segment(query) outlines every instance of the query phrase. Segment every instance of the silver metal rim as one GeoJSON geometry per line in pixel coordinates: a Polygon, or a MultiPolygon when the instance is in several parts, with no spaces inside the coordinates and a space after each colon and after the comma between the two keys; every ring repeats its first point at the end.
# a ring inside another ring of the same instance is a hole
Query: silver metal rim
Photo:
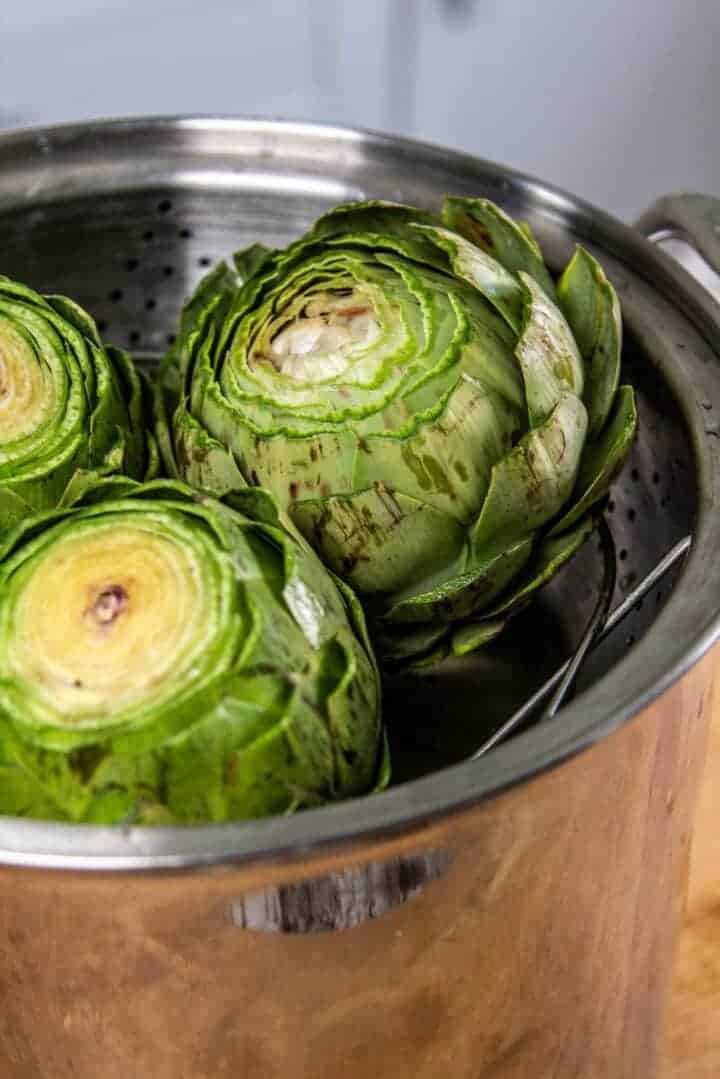
{"type": "MultiPolygon", "coordinates": [[[[615,670],[564,708],[561,720],[536,726],[493,751],[488,757],[460,764],[384,793],[288,817],[234,824],[177,828],[131,828],[70,825],[0,818],[0,864],[62,869],[153,870],[199,867],[213,863],[304,858],[322,848],[343,847],[413,830],[497,794],[552,767],[595,744],[641,711],[698,662],[720,635],[720,519],[717,514],[720,443],[717,430],[704,426],[696,398],[700,388],[720,411],[720,368],[697,361],[691,384],[674,387],[694,442],[700,508],[693,548],[681,581],[649,633],[615,670]]],[[[31,130],[0,136],[0,209],[2,204],[4,155],[28,159],[28,168],[48,143],[72,144],[75,140],[137,134],[147,139],[159,131],[229,132],[271,138],[280,135],[329,141],[349,148],[359,142],[380,152],[385,148],[431,165],[435,161],[465,174],[501,177],[502,186],[522,193],[546,214],[564,222],[586,241],[597,243],[649,283],[677,311],[681,312],[717,354],[720,337],[720,311],[710,295],[676,264],[628,226],[566,192],[500,166],[426,144],[359,130],[299,123],[217,117],[162,117],[31,130]]]]}

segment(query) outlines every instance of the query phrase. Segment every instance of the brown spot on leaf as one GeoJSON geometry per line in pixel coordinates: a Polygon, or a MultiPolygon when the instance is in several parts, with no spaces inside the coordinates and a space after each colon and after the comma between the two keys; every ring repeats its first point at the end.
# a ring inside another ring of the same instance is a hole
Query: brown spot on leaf
{"type": "Polygon", "coordinates": [[[224,763],[223,776],[224,784],[227,786],[232,786],[236,781],[239,763],[239,758],[237,753],[233,753],[228,757],[224,763]]]}
{"type": "Polygon", "coordinates": [[[71,769],[83,782],[87,782],[91,779],[93,774],[105,756],[105,751],[100,747],[91,745],[78,748],[72,751],[69,755],[68,759],[71,769]]]}
{"type": "Polygon", "coordinates": [[[343,575],[348,576],[351,574],[356,567],[358,560],[358,556],[354,554],[348,554],[342,558],[342,567],[343,575]]]}
{"type": "Polygon", "coordinates": [[[489,231],[478,221],[468,216],[464,216],[462,220],[462,228],[478,246],[491,253],[494,251],[494,241],[489,231]]]}

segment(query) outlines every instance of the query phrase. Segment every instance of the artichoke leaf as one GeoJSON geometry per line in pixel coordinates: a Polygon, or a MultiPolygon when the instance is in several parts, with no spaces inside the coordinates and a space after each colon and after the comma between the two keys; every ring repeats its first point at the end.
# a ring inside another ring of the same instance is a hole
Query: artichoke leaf
{"type": "Polygon", "coordinates": [[[410,228],[405,229],[401,228],[391,233],[375,232],[354,232],[328,237],[326,242],[334,248],[351,250],[356,247],[371,249],[379,255],[386,252],[401,256],[406,260],[411,260],[438,271],[444,272],[448,271],[448,261],[439,246],[431,242],[425,235],[412,232],[410,228]]]}
{"type": "Polygon", "coordinates": [[[559,536],[548,537],[541,542],[534,556],[518,579],[508,591],[500,596],[498,602],[484,612],[484,617],[493,621],[499,618],[507,619],[511,613],[515,613],[529,602],[535,592],[554,577],[563,564],[568,561],[585,542],[594,531],[597,521],[589,514],[568,531],[559,536]]]}
{"type": "Polygon", "coordinates": [[[379,481],[397,488],[439,510],[470,524],[487,491],[493,465],[511,449],[513,436],[522,423],[520,413],[500,395],[467,376],[461,376],[445,399],[444,406],[437,419],[419,425],[414,437],[399,438],[373,434],[363,441],[358,453],[354,480],[361,489],[379,481]]]}
{"type": "Polygon", "coordinates": [[[449,629],[446,624],[419,624],[414,626],[403,624],[396,626],[380,621],[374,628],[375,639],[380,649],[386,666],[392,666],[397,663],[402,664],[411,657],[435,653],[440,642],[446,641],[449,629]]]}
{"type": "Polygon", "coordinates": [[[68,297],[60,295],[47,295],[45,298],[47,302],[65,321],[71,325],[90,342],[101,348],[102,342],[95,321],[81,306],[68,297]]]}
{"type": "Polygon", "coordinates": [[[550,298],[554,299],[555,289],[542,257],[540,250],[528,229],[523,228],[490,200],[449,197],[444,200],[441,216],[443,223],[491,255],[509,271],[516,274],[523,271],[531,275],[550,298]]]}
{"type": "Polygon", "coordinates": [[[81,505],[90,505],[109,496],[115,498],[123,497],[133,494],[139,485],[139,482],[123,475],[114,475],[95,470],[78,470],[73,476],[66,488],[58,505],[59,509],[81,505]]]}
{"type": "Polygon", "coordinates": [[[475,560],[479,561],[488,553],[492,553],[531,533],[552,519],[562,508],[570,496],[576,482],[587,429],[587,413],[581,401],[574,394],[565,392],[546,421],[526,434],[508,455],[494,466],[487,495],[478,519],[471,532],[471,542],[475,560]]]}
{"type": "Polygon", "coordinates": [[[404,236],[411,235],[410,226],[416,223],[427,224],[437,223],[433,214],[420,208],[385,200],[367,200],[359,202],[351,202],[339,205],[328,211],[317,220],[308,235],[310,243],[340,235],[373,233],[392,236],[397,235],[404,236]]]}
{"type": "Polygon", "coordinates": [[[543,423],[557,405],[563,393],[569,391],[582,398],[584,376],[582,359],[571,331],[561,312],[551,301],[531,276],[521,272],[519,276],[526,290],[526,303],[524,324],[515,352],[523,374],[530,427],[534,428],[543,423]]]}
{"type": "Polygon", "coordinates": [[[261,243],[255,243],[245,248],[237,251],[233,255],[233,261],[236,272],[235,280],[230,279],[231,287],[235,287],[243,284],[251,277],[258,273],[271,257],[275,254],[275,250],[261,243]]]}
{"type": "Polygon", "coordinates": [[[478,559],[450,578],[443,577],[426,591],[409,589],[393,597],[393,601],[381,616],[383,624],[395,626],[418,623],[451,624],[482,612],[521,570],[531,556],[533,549],[533,536],[519,540],[493,553],[483,560],[478,559]]]}
{"type": "Polygon", "coordinates": [[[501,633],[505,627],[506,619],[489,619],[485,621],[471,622],[461,626],[452,634],[451,646],[453,654],[459,657],[473,653],[491,641],[501,633]]]}
{"type": "Polygon", "coordinates": [[[206,431],[189,413],[183,412],[175,425],[172,452],[168,452],[169,443],[165,442],[165,452],[176,467],[167,469],[170,474],[181,476],[194,487],[220,497],[246,487],[246,482],[230,450],[206,431]]]}
{"type": "Polygon", "coordinates": [[[558,535],[564,532],[606,495],[617,473],[622,466],[632,446],[637,427],[637,413],[633,388],[626,385],[620,387],[616,395],[611,416],[605,428],[597,439],[587,443],[582,456],[573,501],[561,518],[552,528],[550,535],[558,535]]]}
{"type": "Polygon", "coordinates": [[[494,258],[481,248],[467,240],[457,232],[437,226],[417,225],[415,227],[429,237],[448,257],[452,271],[457,277],[468,282],[490,302],[515,333],[519,333],[522,325],[525,300],[523,289],[516,277],[494,258]]]}
{"type": "Polygon", "coordinates": [[[11,529],[33,513],[34,507],[17,492],[0,485],[0,522],[6,529],[11,529]]]}
{"type": "Polygon", "coordinates": [[[374,487],[350,495],[301,500],[291,505],[290,514],[295,524],[329,567],[357,590],[368,595],[396,593],[410,582],[424,579],[460,555],[465,541],[463,527],[459,521],[421,501],[378,482],[374,487]]]}
{"type": "MultiPolygon", "coordinates": [[[[159,367],[152,389],[152,412],[154,433],[162,467],[166,475],[176,479],[181,477],[176,455],[175,435],[172,418],[175,411],[179,408],[180,388],[179,372],[171,357],[167,354],[159,367]]],[[[181,409],[179,422],[185,424],[188,413],[181,409]]]]}
{"type": "Polygon", "coordinates": [[[589,415],[589,438],[596,438],[604,426],[613,404],[619,383],[622,340],[622,328],[620,308],[616,292],[598,262],[583,248],[578,246],[570,262],[563,273],[558,284],[558,302],[572,330],[588,369],[585,400],[589,415]]]}
{"type": "MultiPolygon", "coordinates": [[[[192,335],[200,330],[211,317],[217,325],[225,317],[243,282],[241,271],[232,269],[226,262],[220,262],[202,278],[185,304],[181,313],[178,337],[171,349],[171,356],[179,356],[190,341],[192,335]]],[[[236,257],[241,258],[242,252],[236,257]]]]}
{"type": "Polygon", "coordinates": [[[384,730],[383,735],[380,761],[378,767],[375,784],[371,793],[379,793],[386,789],[390,784],[392,777],[392,763],[387,730],[384,730]]]}

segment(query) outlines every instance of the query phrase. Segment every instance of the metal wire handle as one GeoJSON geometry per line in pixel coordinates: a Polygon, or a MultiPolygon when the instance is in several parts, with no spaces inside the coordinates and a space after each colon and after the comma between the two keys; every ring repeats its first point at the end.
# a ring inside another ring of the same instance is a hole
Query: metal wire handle
{"type": "Polygon", "coordinates": [[[470,759],[478,759],[506,738],[531,717],[537,708],[558,688],[540,719],[547,720],[555,715],[592,645],[601,643],[630,612],[633,608],[686,554],[692,543],[692,537],[688,535],[675,544],[647,576],[626,597],[608,617],[609,602],[614,589],[615,573],[614,543],[607,524],[603,518],[600,531],[604,557],[604,573],[600,596],[581,640],[575,651],[516,712],[477,749],[470,759]],[[609,558],[613,567],[609,569],[609,558]]]}

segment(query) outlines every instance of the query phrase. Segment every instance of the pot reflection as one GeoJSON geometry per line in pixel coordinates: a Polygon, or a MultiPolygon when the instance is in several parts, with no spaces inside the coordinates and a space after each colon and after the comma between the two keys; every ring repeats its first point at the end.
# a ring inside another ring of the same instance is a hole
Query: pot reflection
{"type": "Polygon", "coordinates": [[[428,884],[444,875],[451,862],[451,852],[442,849],[415,856],[393,858],[383,862],[375,861],[326,876],[272,888],[240,898],[229,905],[229,918],[239,928],[260,932],[303,934],[346,930],[383,915],[420,894],[428,884]]]}

